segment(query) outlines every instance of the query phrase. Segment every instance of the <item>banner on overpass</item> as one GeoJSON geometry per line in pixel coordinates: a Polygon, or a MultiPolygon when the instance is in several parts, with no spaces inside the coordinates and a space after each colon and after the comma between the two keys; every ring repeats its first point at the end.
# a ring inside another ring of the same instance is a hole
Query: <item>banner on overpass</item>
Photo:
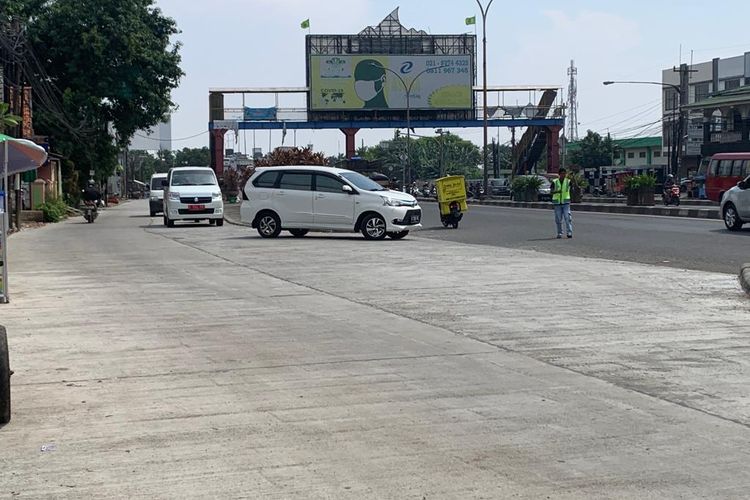
{"type": "Polygon", "coordinates": [[[310,93],[310,109],[316,111],[339,110],[403,110],[407,108],[406,87],[411,86],[408,107],[415,110],[472,109],[473,105],[472,87],[473,81],[472,57],[468,55],[439,56],[431,55],[398,56],[392,55],[311,55],[309,63],[310,93]]]}

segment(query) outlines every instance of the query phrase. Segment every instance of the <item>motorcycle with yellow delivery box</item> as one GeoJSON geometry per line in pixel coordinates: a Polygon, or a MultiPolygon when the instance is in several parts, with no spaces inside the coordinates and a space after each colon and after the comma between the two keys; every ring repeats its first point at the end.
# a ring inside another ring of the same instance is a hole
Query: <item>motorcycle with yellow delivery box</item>
{"type": "Polygon", "coordinates": [[[448,176],[436,180],[435,184],[437,192],[437,198],[439,206],[441,221],[444,227],[452,227],[456,230],[460,221],[462,220],[464,213],[468,211],[465,180],[463,176],[448,176]]]}

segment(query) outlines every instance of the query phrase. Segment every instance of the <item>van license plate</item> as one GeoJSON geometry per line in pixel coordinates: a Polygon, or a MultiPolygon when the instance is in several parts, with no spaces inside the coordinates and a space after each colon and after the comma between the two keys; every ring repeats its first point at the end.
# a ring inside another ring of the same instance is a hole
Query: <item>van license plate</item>
{"type": "Polygon", "coordinates": [[[193,211],[200,211],[205,209],[205,205],[188,205],[188,210],[193,211]]]}
{"type": "Polygon", "coordinates": [[[418,215],[412,215],[410,218],[411,223],[414,224],[418,224],[420,221],[420,216],[418,215]]]}

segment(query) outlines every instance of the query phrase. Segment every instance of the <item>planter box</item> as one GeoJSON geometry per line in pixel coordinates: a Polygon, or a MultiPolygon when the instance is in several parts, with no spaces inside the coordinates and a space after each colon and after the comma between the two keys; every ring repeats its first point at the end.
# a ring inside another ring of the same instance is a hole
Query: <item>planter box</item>
{"type": "Polygon", "coordinates": [[[538,201],[539,193],[538,195],[538,190],[536,188],[532,189],[526,190],[525,195],[525,201],[530,202],[534,202],[538,201]]]}
{"type": "Polygon", "coordinates": [[[653,206],[655,203],[655,198],[654,187],[652,186],[650,187],[643,187],[639,189],[638,194],[639,201],[639,205],[644,206],[653,206]]]}
{"type": "Polygon", "coordinates": [[[642,187],[635,190],[628,190],[627,195],[627,205],[632,206],[653,206],[655,201],[654,188],[652,187],[642,187]]]}

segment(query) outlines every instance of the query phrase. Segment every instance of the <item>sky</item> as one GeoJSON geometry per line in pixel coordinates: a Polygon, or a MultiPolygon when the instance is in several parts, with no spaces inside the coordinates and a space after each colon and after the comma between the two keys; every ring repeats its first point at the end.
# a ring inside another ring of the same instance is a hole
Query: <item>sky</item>
{"type": "MultiPolygon", "coordinates": [[[[567,90],[567,69],[572,58],[578,68],[579,136],[589,129],[618,137],[649,134],[660,135],[658,126],[646,127],[660,118],[660,87],[645,85],[602,86],[604,80],[661,80],[661,70],[686,62],[704,62],[716,57],[730,57],[750,51],[750,3],[746,0],[717,0],[711,3],[693,0],[608,0],[522,1],[494,0],[487,17],[487,85],[557,85],[567,90]]],[[[403,0],[391,2],[380,0],[156,0],[156,6],[176,21],[181,33],[174,38],[181,43],[182,67],[185,75],[172,96],[177,108],[172,117],[173,149],[208,146],[208,89],[218,87],[305,87],[305,33],[299,24],[309,17],[312,34],[353,34],[378,23],[398,6],[402,25],[436,34],[474,32],[474,26],[465,26],[465,18],[476,15],[478,39],[477,82],[481,85],[481,17],[476,0],[403,0]]],[[[226,135],[226,148],[250,152],[254,144],[264,150],[281,145],[282,132],[249,131],[226,135]]],[[[296,134],[296,145],[313,144],[315,149],[330,155],[344,152],[344,136],[339,130],[301,131],[296,134]]],[[[357,145],[373,145],[394,135],[392,130],[361,130],[357,135],[357,145]]],[[[482,128],[450,130],[481,146],[482,128]]],[[[510,136],[506,129],[492,129],[490,133],[506,143],[510,136]]],[[[267,99],[246,100],[248,106],[261,107],[275,104],[267,99]]],[[[283,145],[294,145],[295,137],[290,130],[283,145]]],[[[434,135],[433,129],[417,129],[417,134],[434,135]]],[[[279,104],[292,107],[305,106],[302,101],[279,104]]],[[[530,96],[521,95],[519,104],[526,104],[530,96]]],[[[228,99],[226,106],[241,105],[228,99]]]]}

